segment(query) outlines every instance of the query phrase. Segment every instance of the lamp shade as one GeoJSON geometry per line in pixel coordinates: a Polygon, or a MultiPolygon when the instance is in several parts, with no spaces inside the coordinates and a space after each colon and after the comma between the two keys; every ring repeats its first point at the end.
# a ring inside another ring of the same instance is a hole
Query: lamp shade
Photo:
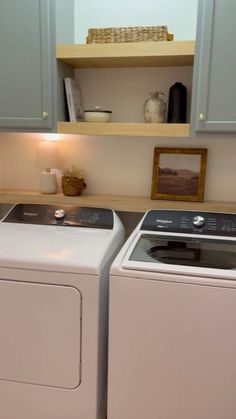
{"type": "Polygon", "coordinates": [[[36,167],[41,168],[49,169],[52,168],[59,168],[59,162],[58,145],[56,141],[40,141],[38,145],[37,153],[36,158],[36,167]]]}

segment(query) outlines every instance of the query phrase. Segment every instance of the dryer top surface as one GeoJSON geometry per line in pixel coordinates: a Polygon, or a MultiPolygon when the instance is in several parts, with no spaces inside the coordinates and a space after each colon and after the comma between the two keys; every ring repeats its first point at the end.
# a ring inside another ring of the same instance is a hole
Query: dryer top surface
{"type": "MultiPolygon", "coordinates": [[[[110,222],[112,219],[112,224],[109,229],[106,224],[106,217],[99,217],[100,209],[91,209],[91,211],[84,211],[81,224],[77,216],[73,216],[73,222],[71,213],[67,220],[68,224],[61,220],[57,221],[53,216],[51,219],[52,207],[47,212],[47,222],[43,224],[36,222],[17,222],[11,214],[12,210],[0,224],[0,263],[1,267],[21,268],[53,271],[58,272],[69,272],[91,274],[99,274],[103,267],[111,257],[116,247],[119,248],[123,240],[124,233],[122,225],[115,213],[107,209],[110,222]],[[96,227],[88,221],[95,219],[96,227]],[[85,214],[90,214],[86,221],[85,214]],[[99,222],[104,224],[99,228],[99,222]],[[51,220],[56,222],[52,225],[51,220]],[[75,227],[72,222],[76,223],[75,227]]],[[[24,212],[22,216],[32,218],[39,218],[34,208],[24,205],[24,212]]]]}

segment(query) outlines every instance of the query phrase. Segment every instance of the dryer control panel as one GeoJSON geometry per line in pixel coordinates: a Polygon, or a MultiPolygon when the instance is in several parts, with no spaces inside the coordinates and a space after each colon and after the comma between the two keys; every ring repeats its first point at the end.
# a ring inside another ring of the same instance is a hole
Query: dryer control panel
{"type": "Polygon", "coordinates": [[[109,209],[85,207],[70,205],[62,205],[62,206],[38,204],[16,204],[7,215],[2,222],[11,223],[36,224],[39,225],[54,225],[69,227],[80,227],[104,229],[113,229],[114,220],[113,211],[109,209]]]}
{"type": "Polygon", "coordinates": [[[236,237],[236,214],[224,213],[199,212],[193,211],[155,210],[150,210],[146,215],[141,226],[141,230],[184,233],[225,236],[236,237]]]}

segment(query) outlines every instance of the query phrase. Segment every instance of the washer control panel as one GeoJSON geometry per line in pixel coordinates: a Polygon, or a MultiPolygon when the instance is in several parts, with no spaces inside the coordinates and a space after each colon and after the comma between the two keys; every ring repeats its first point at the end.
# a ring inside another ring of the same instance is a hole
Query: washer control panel
{"type": "Polygon", "coordinates": [[[84,207],[69,205],[62,206],[38,204],[16,204],[11,210],[2,222],[11,223],[36,224],[39,225],[51,225],[92,228],[107,229],[113,229],[114,219],[112,210],[108,209],[84,207]]]}
{"type": "Polygon", "coordinates": [[[186,233],[226,236],[236,237],[236,214],[224,213],[196,212],[192,211],[150,210],[146,215],[141,226],[141,230],[186,233]]]}

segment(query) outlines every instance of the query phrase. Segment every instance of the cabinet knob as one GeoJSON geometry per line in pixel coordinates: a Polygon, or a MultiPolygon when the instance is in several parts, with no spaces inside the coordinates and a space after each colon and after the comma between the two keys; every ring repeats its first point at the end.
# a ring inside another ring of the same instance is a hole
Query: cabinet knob
{"type": "Polygon", "coordinates": [[[203,113],[200,113],[199,116],[199,121],[204,121],[205,118],[203,113]]]}
{"type": "Polygon", "coordinates": [[[45,110],[42,114],[42,117],[44,120],[48,118],[49,115],[47,111],[46,113],[45,110]]]}

